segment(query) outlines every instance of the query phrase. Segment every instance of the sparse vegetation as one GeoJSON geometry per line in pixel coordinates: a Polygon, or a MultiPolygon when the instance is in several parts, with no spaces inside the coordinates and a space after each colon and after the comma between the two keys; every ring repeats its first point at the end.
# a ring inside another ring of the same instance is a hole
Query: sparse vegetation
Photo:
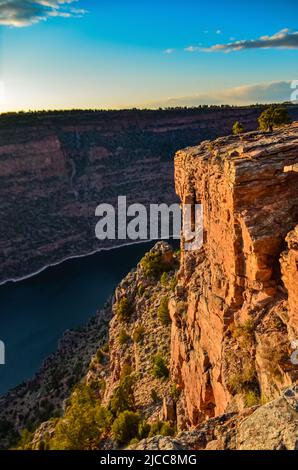
{"type": "Polygon", "coordinates": [[[118,302],[115,309],[116,309],[116,313],[119,319],[119,320],[123,322],[128,320],[133,312],[133,308],[131,303],[127,297],[123,296],[118,302]]]}
{"type": "Polygon", "coordinates": [[[125,329],[121,329],[120,333],[119,334],[118,338],[120,345],[123,345],[128,343],[130,339],[130,337],[126,330],[125,329]]]}
{"type": "Polygon", "coordinates": [[[170,395],[175,402],[179,399],[181,391],[178,389],[176,384],[172,384],[170,390],[170,395]]]}
{"type": "Polygon", "coordinates": [[[245,406],[250,407],[260,404],[260,395],[253,390],[249,390],[245,395],[245,406]]]}
{"type": "Polygon", "coordinates": [[[288,112],[287,108],[281,106],[275,105],[271,105],[264,111],[263,111],[258,120],[260,130],[272,132],[273,128],[288,124],[291,122],[288,112]]]}
{"type": "Polygon", "coordinates": [[[117,417],[120,413],[124,411],[129,410],[133,411],[135,407],[134,395],[133,390],[134,378],[130,375],[125,375],[120,381],[119,385],[115,389],[112,397],[108,406],[109,411],[111,412],[114,417],[117,417]]]}
{"type": "Polygon", "coordinates": [[[139,414],[131,411],[126,410],[119,414],[117,418],[114,422],[112,426],[112,434],[113,438],[119,445],[123,445],[129,442],[138,435],[139,426],[141,418],[139,414]]]}
{"type": "Polygon", "coordinates": [[[160,279],[161,275],[165,272],[169,272],[172,268],[171,264],[165,262],[161,253],[156,251],[157,252],[149,252],[145,254],[141,261],[141,266],[146,276],[147,277],[153,279],[160,279]]]}
{"type": "Polygon", "coordinates": [[[167,286],[169,279],[168,273],[166,272],[164,272],[161,277],[160,280],[161,284],[165,287],[167,286]]]}
{"type": "Polygon", "coordinates": [[[253,321],[254,320],[249,319],[240,325],[233,325],[231,328],[232,334],[235,339],[239,340],[239,341],[243,347],[248,348],[254,343],[255,337],[255,325],[253,321]]]}
{"type": "Polygon", "coordinates": [[[160,304],[158,308],[158,318],[162,325],[167,326],[171,323],[171,319],[169,313],[168,304],[169,300],[167,296],[162,298],[160,304]]]}
{"type": "Polygon", "coordinates": [[[149,437],[153,437],[157,435],[166,436],[173,436],[175,433],[175,428],[170,422],[166,422],[158,421],[151,425],[150,434],[149,432],[149,437]]]}
{"type": "Polygon", "coordinates": [[[165,379],[169,377],[169,371],[165,361],[161,354],[157,354],[153,359],[153,364],[152,373],[155,378],[161,378],[165,379]]]}
{"type": "Polygon", "coordinates": [[[244,126],[238,121],[236,121],[233,126],[233,129],[232,130],[234,135],[238,135],[244,132],[244,126]]]}
{"type": "Polygon", "coordinates": [[[242,393],[252,391],[259,393],[258,383],[257,378],[256,371],[253,365],[247,362],[242,367],[239,371],[235,371],[230,374],[228,381],[228,386],[233,394],[242,393]]]}
{"type": "Polygon", "coordinates": [[[144,329],[143,325],[138,325],[135,329],[133,335],[133,341],[136,343],[140,343],[143,339],[145,331],[145,327],[144,329]]]}

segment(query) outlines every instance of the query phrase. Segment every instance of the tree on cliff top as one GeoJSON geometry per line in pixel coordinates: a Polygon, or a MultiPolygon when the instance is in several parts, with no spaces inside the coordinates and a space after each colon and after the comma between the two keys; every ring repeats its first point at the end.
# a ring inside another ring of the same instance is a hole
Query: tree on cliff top
{"type": "Polygon", "coordinates": [[[244,132],[244,127],[240,122],[236,121],[233,126],[233,129],[232,130],[234,135],[236,135],[240,134],[244,132]]]}
{"type": "Polygon", "coordinates": [[[260,130],[272,132],[273,128],[288,124],[291,122],[288,112],[286,108],[281,106],[271,105],[264,111],[262,113],[258,120],[260,130]]]}

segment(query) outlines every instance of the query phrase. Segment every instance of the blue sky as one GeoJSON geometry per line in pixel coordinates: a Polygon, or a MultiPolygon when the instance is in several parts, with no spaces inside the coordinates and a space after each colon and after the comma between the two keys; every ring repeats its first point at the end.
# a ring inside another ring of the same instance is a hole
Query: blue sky
{"type": "Polygon", "coordinates": [[[178,0],[78,0],[0,0],[0,41],[1,79],[4,84],[4,91],[0,105],[2,110],[70,108],[113,108],[134,106],[185,105],[226,102],[239,104],[251,102],[289,99],[291,93],[289,81],[298,79],[298,34],[298,2],[293,0],[210,1],[178,0]]]}

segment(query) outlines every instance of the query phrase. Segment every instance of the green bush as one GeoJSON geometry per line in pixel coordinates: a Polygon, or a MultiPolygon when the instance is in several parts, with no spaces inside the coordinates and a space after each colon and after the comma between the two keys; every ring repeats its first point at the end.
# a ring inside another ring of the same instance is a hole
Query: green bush
{"type": "Polygon", "coordinates": [[[175,401],[177,401],[179,399],[181,391],[178,389],[176,384],[172,384],[170,389],[170,393],[169,391],[171,398],[175,401]]]}
{"type": "Polygon", "coordinates": [[[158,308],[158,316],[157,314],[159,321],[163,324],[161,325],[167,326],[171,323],[170,314],[169,316],[168,301],[169,303],[168,297],[163,297],[158,308]]]}
{"type": "Polygon", "coordinates": [[[236,121],[233,126],[233,129],[232,130],[234,135],[236,135],[240,134],[244,132],[244,126],[238,121],[236,121]]]}
{"type": "Polygon", "coordinates": [[[177,275],[175,275],[171,280],[169,286],[172,292],[174,292],[177,285],[178,281],[177,275]]]}
{"type": "Polygon", "coordinates": [[[288,110],[284,107],[276,105],[270,105],[261,115],[258,120],[260,130],[265,131],[272,131],[274,127],[278,127],[287,124],[291,122],[288,112],[288,110]]]}
{"type": "Polygon", "coordinates": [[[250,407],[257,405],[260,403],[260,395],[253,390],[249,390],[245,395],[245,406],[250,407]]]}
{"type": "Polygon", "coordinates": [[[151,427],[149,424],[144,421],[140,421],[138,427],[138,438],[140,439],[144,439],[148,437],[151,427]]]}
{"type": "Polygon", "coordinates": [[[86,385],[80,384],[73,393],[68,407],[63,418],[59,419],[55,429],[55,434],[53,439],[49,443],[50,450],[90,450],[98,448],[99,443],[102,430],[98,421],[98,401],[92,390],[86,385]]]}
{"type": "Polygon", "coordinates": [[[161,277],[160,280],[161,284],[165,287],[168,285],[169,277],[168,278],[168,273],[166,272],[164,272],[161,277]]]}
{"type": "Polygon", "coordinates": [[[141,261],[141,266],[147,278],[159,279],[161,277],[162,273],[170,271],[172,267],[169,263],[165,263],[163,259],[162,254],[158,252],[147,252],[141,261]]]}
{"type": "Polygon", "coordinates": [[[122,412],[128,410],[134,410],[135,405],[134,401],[134,397],[133,388],[134,380],[131,375],[127,375],[120,379],[119,385],[115,389],[111,399],[108,406],[109,411],[116,417],[122,412]]]}
{"type": "Polygon", "coordinates": [[[254,343],[255,335],[255,326],[254,321],[250,319],[246,320],[243,324],[232,327],[232,334],[234,338],[239,339],[243,347],[248,348],[254,343]]]}
{"type": "Polygon", "coordinates": [[[233,394],[251,391],[258,391],[258,384],[257,380],[256,371],[252,364],[244,364],[241,370],[233,372],[229,375],[228,382],[228,386],[233,394]]]}
{"type": "Polygon", "coordinates": [[[120,345],[123,345],[129,342],[130,338],[130,337],[126,331],[125,329],[122,329],[119,334],[118,338],[120,345]]]}
{"type": "Polygon", "coordinates": [[[115,441],[120,445],[126,444],[138,436],[139,425],[140,421],[140,415],[134,412],[126,410],[119,414],[117,418],[114,422],[112,426],[112,436],[115,441]]]}
{"type": "Polygon", "coordinates": [[[116,306],[116,313],[120,321],[125,321],[129,319],[133,311],[133,308],[131,303],[126,296],[123,296],[118,302],[116,306]]]}
{"type": "Polygon", "coordinates": [[[169,376],[169,371],[164,359],[163,358],[160,354],[157,354],[153,359],[153,364],[152,373],[155,378],[168,378],[169,376]]]}
{"type": "Polygon", "coordinates": [[[149,437],[153,437],[157,435],[168,436],[173,436],[175,433],[175,429],[171,423],[167,422],[158,421],[154,423],[153,423],[150,430],[149,437]]]}
{"type": "Polygon", "coordinates": [[[145,330],[143,326],[142,325],[138,325],[135,329],[133,335],[133,340],[136,344],[137,343],[141,342],[144,336],[145,330]]]}

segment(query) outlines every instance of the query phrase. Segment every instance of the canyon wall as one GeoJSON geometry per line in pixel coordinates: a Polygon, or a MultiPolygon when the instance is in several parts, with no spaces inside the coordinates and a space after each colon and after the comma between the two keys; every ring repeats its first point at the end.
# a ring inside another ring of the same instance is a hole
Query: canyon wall
{"type": "MultiPolygon", "coordinates": [[[[101,202],[116,204],[118,195],[126,195],[129,202],[150,203],[171,203],[175,201],[173,178],[173,153],[189,144],[194,145],[207,138],[212,138],[229,133],[235,120],[240,120],[248,131],[257,128],[257,119],[263,108],[257,106],[245,108],[206,108],[151,111],[121,111],[102,112],[80,111],[0,115],[0,210],[1,218],[0,241],[0,283],[8,279],[19,278],[37,271],[47,265],[58,262],[68,257],[85,254],[103,248],[115,246],[116,241],[97,241],[94,232],[96,222],[95,209],[101,202]]],[[[298,107],[289,108],[293,117],[298,117],[298,107]]]]}
{"type": "Polygon", "coordinates": [[[183,392],[178,409],[178,426],[183,429],[226,412],[236,411],[278,397],[281,390],[298,380],[298,368],[290,360],[292,352],[291,342],[298,339],[297,255],[298,191],[298,123],[269,134],[254,132],[238,137],[230,136],[179,151],[175,158],[175,175],[176,191],[183,203],[202,203],[204,215],[204,243],[201,249],[196,251],[185,251],[183,239],[180,272],[176,295],[170,302],[171,317],[173,321],[171,346],[172,366],[172,378],[183,392]]]}

